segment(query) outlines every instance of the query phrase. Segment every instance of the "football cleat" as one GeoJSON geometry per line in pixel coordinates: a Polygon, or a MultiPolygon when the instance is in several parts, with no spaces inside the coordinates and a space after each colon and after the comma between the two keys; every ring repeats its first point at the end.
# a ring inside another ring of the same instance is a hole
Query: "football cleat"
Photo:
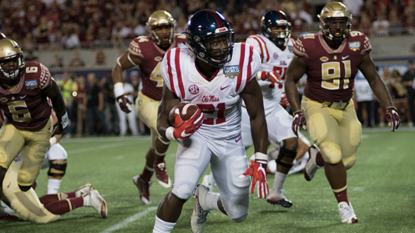
{"type": "Polygon", "coordinates": [[[140,198],[143,203],[148,205],[151,204],[150,194],[149,190],[149,186],[150,186],[152,182],[151,181],[147,182],[144,181],[139,175],[132,177],[133,182],[138,189],[140,198]]]}
{"type": "Polygon", "coordinates": [[[286,208],[290,208],[292,206],[292,202],[286,199],[286,198],[281,192],[276,189],[273,188],[270,192],[268,196],[267,197],[267,202],[274,205],[279,205],[286,208]]]}
{"type": "Polygon", "coordinates": [[[204,186],[209,188],[209,190],[213,190],[213,188],[217,185],[215,180],[212,174],[212,173],[209,174],[204,176],[203,179],[202,185],[204,185],[204,186]]]}
{"type": "Polygon", "coordinates": [[[88,198],[90,199],[85,202],[89,203],[89,204],[85,206],[90,206],[94,208],[97,212],[101,214],[102,218],[107,218],[108,212],[108,208],[107,203],[102,197],[99,193],[98,190],[91,190],[91,191],[84,195],[84,199],[88,198]]]}
{"type": "Polygon", "coordinates": [[[342,223],[343,223],[351,224],[359,222],[355,214],[352,206],[350,202],[349,201],[349,205],[347,202],[339,202],[338,205],[339,212],[341,219],[342,223]]]}
{"type": "Polygon", "coordinates": [[[309,154],[310,158],[308,160],[304,170],[304,176],[307,181],[311,181],[313,178],[317,170],[322,167],[318,165],[316,160],[317,158],[317,156],[321,156],[321,153],[317,147],[313,145],[309,149],[309,154]]]}
{"type": "Polygon", "coordinates": [[[206,224],[207,216],[210,212],[210,210],[205,210],[201,205],[201,203],[205,203],[205,199],[206,195],[209,191],[209,189],[203,185],[198,185],[195,192],[194,193],[195,201],[195,205],[192,214],[190,218],[191,225],[191,229],[193,233],[202,233],[206,224]]]}
{"type": "Polygon", "coordinates": [[[93,190],[95,190],[94,186],[92,184],[88,183],[80,187],[74,191],[76,197],[80,197],[88,193],[93,190]]]}
{"type": "Polygon", "coordinates": [[[154,167],[157,180],[162,187],[166,188],[170,188],[171,186],[171,181],[166,171],[166,169],[165,162],[163,162],[156,165],[155,163],[154,167]]]}

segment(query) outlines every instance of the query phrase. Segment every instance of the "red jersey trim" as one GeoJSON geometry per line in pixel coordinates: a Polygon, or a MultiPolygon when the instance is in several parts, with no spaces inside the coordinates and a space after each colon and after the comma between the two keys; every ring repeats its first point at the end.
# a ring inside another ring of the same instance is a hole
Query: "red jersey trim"
{"type": "Polygon", "coordinates": [[[240,88],[242,82],[243,72],[243,68],[245,57],[245,48],[246,44],[245,43],[241,43],[241,57],[239,65],[240,73],[237,80],[237,82],[236,91],[237,93],[240,88]]]}
{"type": "Polygon", "coordinates": [[[169,76],[170,84],[172,91],[173,92],[176,94],[175,88],[174,85],[174,81],[172,72],[171,61],[170,56],[171,58],[171,51],[170,49],[167,53],[167,58],[168,72],[169,76]]]}
{"type": "Polygon", "coordinates": [[[177,47],[175,51],[175,61],[176,71],[178,79],[178,84],[180,91],[182,100],[183,99],[185,98],[185,94],[183,82],[181,73],[180,64],[180,47],[177,47]]]}
{"type": "Polygon", "coordinates": [[[248,67],[247,74],[248,72],[247,78],[248,78],[244,86],[244,90],[245,88],[250,81],[250,79],[252,75],[251,65],[253,54],[253,48],[254,50],[253,46],[250,46],[249,59],[248,63],[248,67]]]}
{"type": "MultiPolygon", "coordinates": [[[[263,42],[266,54],[267,57],[266,62],[270,62],[269,61],[270,58],[269,53],[265,40],[259,36],[257,38],[263,42]]],[[[262,51],[262,47],[260,43],[261,49],[262,51]]],[[[261,62],[262,64],[262,61],[261,62]]]]}

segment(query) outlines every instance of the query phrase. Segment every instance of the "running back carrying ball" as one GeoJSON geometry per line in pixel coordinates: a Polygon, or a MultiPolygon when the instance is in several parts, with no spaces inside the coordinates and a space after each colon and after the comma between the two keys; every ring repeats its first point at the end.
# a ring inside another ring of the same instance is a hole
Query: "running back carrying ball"
{"type": "Polygon", "coordinates": [[[195,104],[187,102],[181,102],[174,107],[173,107],[169,114],[169,123],[173,126],[175,126],[175,122],[174,113],[176,109],[179,109],[180,113],[179,113],[181,118],[185,121],[189,119],[198,111],[199,107],[195,104]]]}

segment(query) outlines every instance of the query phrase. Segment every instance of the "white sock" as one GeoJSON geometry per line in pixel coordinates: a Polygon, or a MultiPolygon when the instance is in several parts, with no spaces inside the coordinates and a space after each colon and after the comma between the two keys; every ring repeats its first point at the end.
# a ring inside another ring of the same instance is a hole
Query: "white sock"
{"type": "Polygon", "coordinates": [[[62,181],[63,180],[53,179],[48,179],[48,187],[47,194],[57,194],[61,183],[62,181]]]}
{"type": "Polygon", "coordinates": [[[208,192],[205,197],[205,204],[207,209],[204,210],[219,210],[218,203],[219,197],[220,199],[220,194],[218,193],[208,192]]]}
{"type": "Polygon", "coordinates": [[[168,222],[161,220],[156,214],[156,218],[153,230],[153,233],[169,233],[173,229],[176,224],[177,223],[168,222]]]}
{"type": "Polygon", "coordinates": [[[277,189],[280,194],[284,183],[287,176],[287,174],[283,174],[283,173],[277,171],[275,174],[273,188],[271,189],[277,189]]]}

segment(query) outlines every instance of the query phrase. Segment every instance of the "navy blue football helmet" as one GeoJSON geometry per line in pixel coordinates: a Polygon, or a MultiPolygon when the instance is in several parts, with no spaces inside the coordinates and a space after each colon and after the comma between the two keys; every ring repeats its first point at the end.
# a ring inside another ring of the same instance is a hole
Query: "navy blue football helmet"
{"type": "Polygon", "coordinates": [[[291,35],[291,24],[288,20],[286,14],[282,11],[277,11],[273,10],[268,12],[262,17],[261,22],[261,30],[264,36],[271,40],[274,44],[280,48],[286,46],[288,42],[291,35]],[[274,35],[271,30],[272,27],[277,27],[275,26],[281,27],[285,27],[285,30],[277,35],[274,35]]]}
{"type": "Polygon", "coordinates": [[[224,66],[224,64],[231,60],[232,56],[234,37],[234,33],[229,24],[225,19],[223,15],[216,11],[205,9],[197,12],[190,18],[187,25],[187,29],[185,33],[187,38],[187,45],[199,59],[215,67],[220,68],[224,66]],[[223,43],[227,44],[226,49],[212,49],[212,45],[217,46],[218,43],[223,43]]]}

